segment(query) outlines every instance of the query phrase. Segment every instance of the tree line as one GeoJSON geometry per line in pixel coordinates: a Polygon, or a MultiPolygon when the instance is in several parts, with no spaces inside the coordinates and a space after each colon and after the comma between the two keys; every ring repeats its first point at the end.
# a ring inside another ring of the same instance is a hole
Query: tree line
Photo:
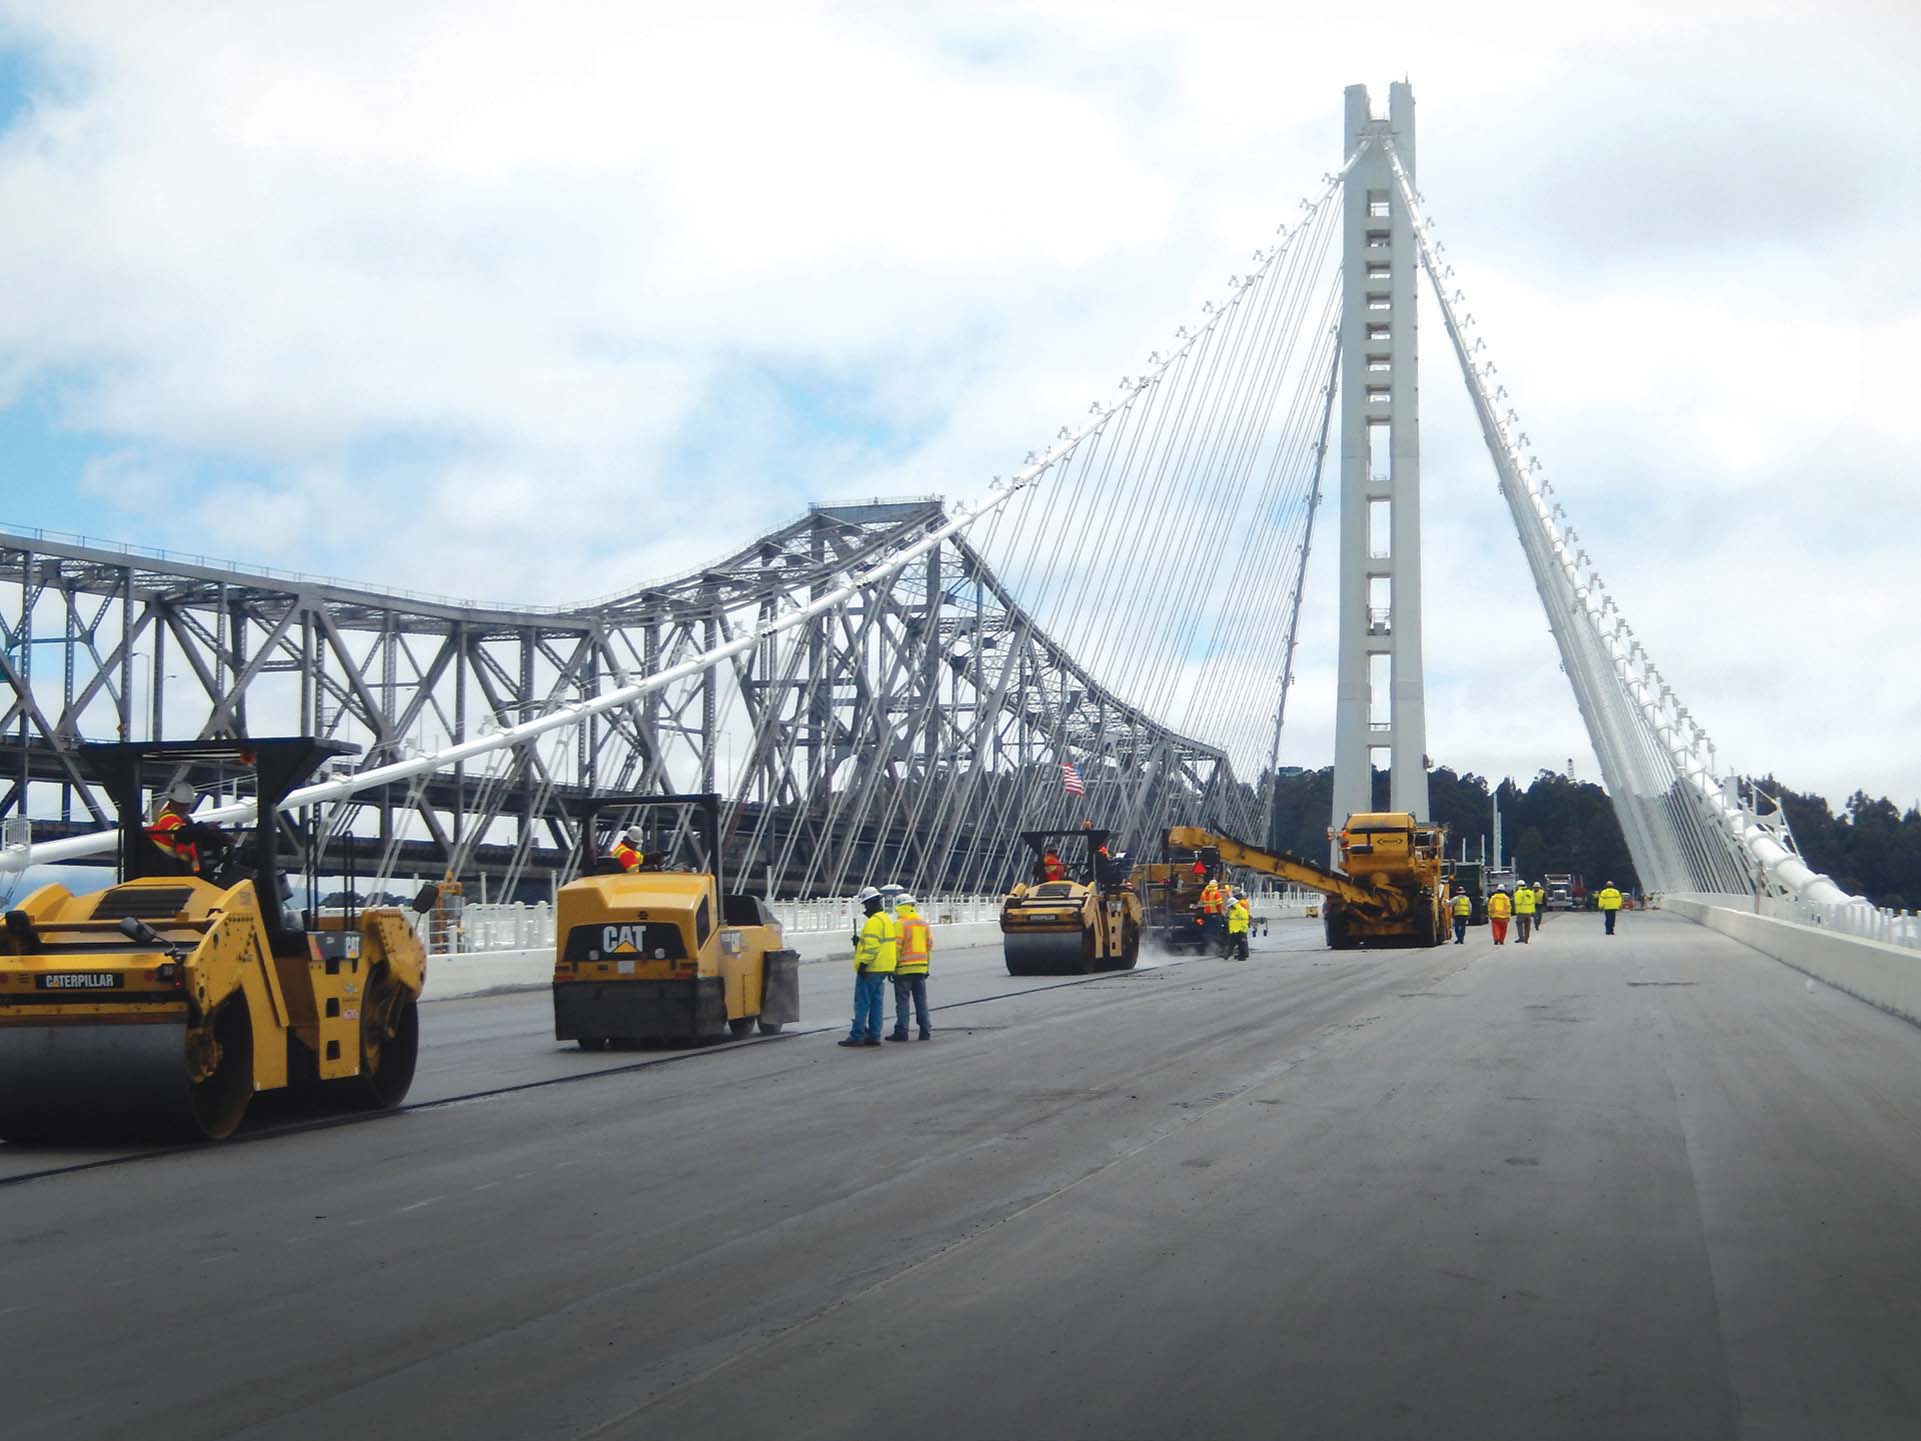
{"type": "MultiPolygon", "coordinates": [[[[1609,799],[1601,786],[1544,768],[1523,787],[1509,778],[1493,784],[1486,777],[1440,765],[1429,772],[1430,818],[1449,826],[1451,854],[1458,856],[1465,837],[1470,859],[1479,859],[1484,836],[1491,851],[1492,801],[1498,797],[1503,820],[1503,848],[1523,877],[1535,880],[1550,873],[1580,874],[1591,891],[1610,881],[1623,889],[1638,889],[1640,883],[1609,799]]],[[[1848,890],[1886,907],[1921,908],[1921,810],[1855,792],[1838,815],[1822,796],[1792,790],[1770,776],[1758,782],[1760,789],[1778,798],[1807,862],[1848,890]]],[[[1278,778],[1271,846],[1321,860],[1327,855],[1333,772],[1328,768],[1283,771],[1278,778]]],[[[1374,771],[1374,806],[1385,810],[1389,802],[1387,772],[1374,771]]]]}

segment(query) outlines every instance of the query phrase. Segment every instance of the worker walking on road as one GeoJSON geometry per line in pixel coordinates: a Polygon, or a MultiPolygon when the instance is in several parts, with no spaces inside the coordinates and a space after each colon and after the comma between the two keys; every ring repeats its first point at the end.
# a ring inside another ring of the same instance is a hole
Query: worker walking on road
{"type": "Polygon", "coordinates": [[[1537,881],[1533,888],[1535,904],[1534,913],[1534,925],[1537,935],[1544,924],[1546,909],[1546,889],[1544,883],[1537,881]]]}
{"type": "Polygon", "coordinates": [[[1597,895],[1597,906],[1603,915],[1606,935],[1615,935],[1616,917],[1623,904],[1622,893],[1609,881],[1597,895]]]}
{"type": "Polygon", "coordinates": [[[1486,909],[1495,946],[1504,945],[1509,921],[1513,908],[1513,901],[1505,891],[1497,890],[1488,897],[1486,909]]]}
{"type": "Polygon", "coordinates": [[[640,869],[645,859],[644,853],[641,849],[644,837],[641,828],[636,825],[627,828],[616,840],[611,853],[614,860],[623,872],[634,872],[640,869]]]}
{"type": "Polygon", "coordinates": [[[1456,945],[1464,944],[1466,931],[1471,918],[1472,908],[1472,897],[1465,889],[1454,894],[1451,904],[1451,912],[1456,945]]]}
{"type": "Polygon", "coordinates": [[[881,893],[870,885],[859,892],[855,899],[864,907],[865,919],[862,929],[855,937],[854,967],[856,972],[855,1011],[850,1036],[837,1044],[844,1046],[880,1046],[886,983],[897,967],[898,935],[896,923],[883,907],[881,893]]]}
{"type": "Polygon", "coordinates": [[[1243,892],[1236,891],[1226,911],[1226,927],[1230,959],[1245,961],[1249,956],[1249,931],[1251,913],[1243,892]]]}
{"type": "Polygon", "coordinates": [[[1535,891],[1524,882],[1517,884],[1513,901],[1518,944],[1528,944],[1535,915],[1535,891]]]}
{"type": "Polygon", "coordinates": [[[927,981],[931,963],[931,926],[918,914],[916,899],[903,891],[895,902],[895,918],[899,933],[897,961],[893,979],[896,1007],[894,1028],[887,1039],[904,1043],[907,1038],[910,1001],[917,1017],[919,1039],[928,1041],[932,1037],[927,996],[927,981]]]}

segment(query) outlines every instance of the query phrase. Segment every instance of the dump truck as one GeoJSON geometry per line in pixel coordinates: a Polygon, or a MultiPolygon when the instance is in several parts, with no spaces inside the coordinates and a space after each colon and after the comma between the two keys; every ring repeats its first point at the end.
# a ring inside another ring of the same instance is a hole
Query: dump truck
{"type": "MultiPolygon", "coordinates": [[[[79,760],[104,785],[119,815],[117,882],[81,896],[56,883],[37,888],[6,913],[0,944],[0,1136],[13,1143],[115,1138],[222,1139],[237,1129],[256,1093],[298,1088],[319,1104],[364,1109],[397,1107],[411,1086],[418,1050],[418,1002],[426,971],[426,954],[402,908],[348,906],[332,914],[291,912],[278,854],[282,799],[329,758],[358,748],[310,738],[82,745],[79,760]],[[192,776],[228,777],[252,771],[258,813],[248,837],[191,820],[192,776]],[[183,788],[189,801],[142,811],[141,792],[183,788]],[[154,822],[169,815],[164,845],[154,822]]],[[[433,905],[434,886],[415,899],[416,911],[433,905]]]]}
{"type": "Polygon", "coordinates": [[[1445,827],[1421,823],[1408,813],[1353,813],[1338,834],[1342,858],[1342,869],[1334,870],[1289,852],[1268,850],[1237,839],[1218,829],[1177,826],[1167,831],[1167,845],[1215,849],[1224,863],[1253,870],[1323,894],[1323,927],[1329,948],[1434,946],[1442,942],[1448,929],[1443,916],[1442,873],[1445,827]]]}
{"type": "Polygon", "coordinates": [[[782,927],[762,898],[728,891],[721,869],[718,793],[624,794],[573,799],[567,804],[579,827],[578,876],[557,891],[555,963],[552,988],[556,1038],[592,1052],[617,1044],[696,1040],[727,1035],[774,1034],[799,1018],[798,953],[783,946],[782,927]],[[613,836],[633,817],[666,810],[679,813],[679,825],[702,851],[698,868],[669,868],[662,858],[669,846],[643,845],[640,869],[626,870],[610,855],[613,836]]]}
{"type": "Polygon", "coordinates": [[[1007,971],[1014,976],[1077,974],[1132,969],[1138,961],[1143,915],[1141,900],[1126,880],[1122,864],[1108,855],[1109,831],[1086,829],[1021,832],[1021,839],[1035,855],[1033,879],[1015,885],[1004,900],[1000,917],[1007,971]],[[1059,877],[1048,876],[1048,857],[1064,856],[1059,877]]]}

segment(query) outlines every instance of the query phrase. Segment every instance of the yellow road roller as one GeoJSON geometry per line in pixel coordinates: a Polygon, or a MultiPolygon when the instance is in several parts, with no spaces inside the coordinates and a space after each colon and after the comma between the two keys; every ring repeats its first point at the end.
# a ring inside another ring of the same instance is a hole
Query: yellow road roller
{"type": "Polygon", "coordinates": [[[582,1050],[599,1050],[618,1043],[687,1040],[726,1035],[773,1034],[799,1018],[798,953],[783,947],[781,926],[762,899],[728,892],[721,871],[720,796],[712,792],[676,795],[606,795],[568,802],[579,828],[579,876],[558,891],[553,996],[556,1040],[575,1040],[582,1050]],[[656,846],[630,818],[663,810],[678,811],[678,825],[702,850],[704,869],[669,868],[664,858],[671,841],[656,846]]]}
{"type": "Polygon", "coordinates": [[[1143,913],[1140,898],[1126,882],[1124,861],[1109,854],[1109,831],[1086,829],[1021,832],[1021,838],[1035,856],[1032,880],[1016,884],[1004,900],[1000,917],[1007,971],[1014,976],[1079,974],[1133,968],[1138,959],[1143,913]]]}
{"type": "Polygon", "coordinates": [[[0,944],[0,1137],[15,1143],[102,1138],[219,1139],[235,1131],[255,1093],[297,1086],[326,1104],[355,1108],[396,1107],[410,1088],[418,1049],[417,1000],[424,981],[425,953],[400,909],[347,907],[338,914],[289,914],[277,849],[281,800],[329,757],[356,749],[340,743],[298,738],[82,746],[81,760],[108,790],[119,816],[118,884],[81,896],[56,883],[39,888],[6,913],[0,944]],[[192,820],[194,776],[229,782],[251,770],[259,811],[250,836],[192,820]],[[175,795],[151,817],[141,809],[142,789],[175,795]]]}

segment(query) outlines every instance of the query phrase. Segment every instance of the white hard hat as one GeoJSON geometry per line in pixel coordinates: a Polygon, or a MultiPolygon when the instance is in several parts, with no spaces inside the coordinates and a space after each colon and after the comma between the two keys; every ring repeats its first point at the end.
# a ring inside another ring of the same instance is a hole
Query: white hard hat
{"type": "Polygon", "coordinates": [[[854,897],[855,903],[864,904],[870,901],[880,899],[881,891],[870,885],[862,888],[854,897]]]}
{"type": "Polygon", "coordinates": [[[896,905],[916,906],[917,902],[912,894],[903,890],[896,898],[896,905]]]}
{"type": "Polygon", "coordinates": [[[168,799],[172,802],[177,804],[190,806],[196,801],[196,794],[191,784],[184,781],[177,781],[170,786],[168,792],[168,799]]]}
{"type": "Polygon", "coordinates": [[[627,842],[638,849],[643,844],[644,836],[642,828],[638,825],[630,825],[626,830],[624,834],[627,842]]]}

